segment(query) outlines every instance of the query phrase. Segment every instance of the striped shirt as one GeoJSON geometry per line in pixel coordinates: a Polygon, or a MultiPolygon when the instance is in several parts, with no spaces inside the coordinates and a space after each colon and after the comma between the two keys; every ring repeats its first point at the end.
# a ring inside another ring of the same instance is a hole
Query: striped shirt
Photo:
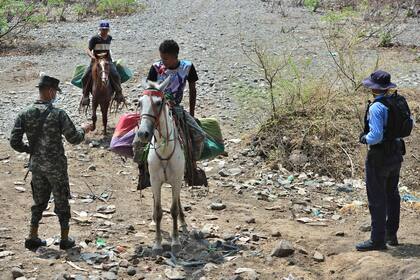
{"type": "Polygon", "coordinates": [[[89,40],[89,47],[88,45],[89,50],[93,51],[95,55],[98,54],[104,53],[108,53],[109,55],[109,57],[111,60],[110,44],[111,46],[112,36],[108,35],[106,39],[103,39],[99,34],[94,36],[89,40]]]}

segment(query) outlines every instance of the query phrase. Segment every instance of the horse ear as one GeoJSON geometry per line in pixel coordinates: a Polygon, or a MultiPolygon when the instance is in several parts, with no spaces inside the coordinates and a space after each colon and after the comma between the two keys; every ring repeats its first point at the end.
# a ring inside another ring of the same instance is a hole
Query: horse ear
{"type": "Polygon", "coordinates": [[[147,81],[147,85],[146,89],[158,89],[159,85],[157,82],[149,81],[147,81]]]}
{"type": "Polygon", "coordinates": [[[144,78],[139,86],[144,87],[142,88],[146,89],[150,87],[149,81],[145,78],[144,78]]]}
{"type": "Polygon", "coordinates": [[[158,83],[153,81],[147,80],[147,78],[146,78],[142,81],[142,85],[144,89],[158,89],[159,85],[158,83]]]}
{"type": "Polygon", "coordinates": [[[157,89],[160,91],[166,90],[164,89],[169,85],[171,78],[171,76],[169,76],[160,84],[159,85],[157,89]]]}

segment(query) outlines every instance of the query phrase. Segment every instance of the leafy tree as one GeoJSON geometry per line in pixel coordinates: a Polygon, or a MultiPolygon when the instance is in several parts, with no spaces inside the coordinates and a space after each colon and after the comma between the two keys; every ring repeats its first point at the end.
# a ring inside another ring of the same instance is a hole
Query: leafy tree
{"type": "Polygon", "coordinates": [[[15,36],[20,33],[24,31],[29,27],[40,22],[45,21],[45,17],[39,14],[38,10],[40,3],[34,1],[26,2],[28,1],[5,0],[0,0],[0,41],[9,36],[15,36]]]}

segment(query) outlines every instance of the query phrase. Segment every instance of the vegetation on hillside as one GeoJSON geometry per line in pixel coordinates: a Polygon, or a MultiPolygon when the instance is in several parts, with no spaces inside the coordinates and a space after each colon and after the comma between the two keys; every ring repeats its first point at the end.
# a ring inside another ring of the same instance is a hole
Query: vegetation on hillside
{"type": "Polygon", "coordinates": [[[49,21],[65,21],[70,18],[79,20],[89,16],[111,17],[116,16],[132,14],[138,12],[146,7],[142,4],[135,0],[90,0],[86,1],[76,0],[38,0],[34,1],[16,0],[0,0],[0,42],[11,38],[15,38],[20,35],[29,28],[32,28],[49,21]]]}
{"type": "MultiPolygon", "coordinates": [[[[402,15],[401,6],[393,6],[392,2],[386,3],[374,13],[381,15],[382,20],[378,22],[374,16],[366,17],[375,1],[361,1],[356,5],[348,5],[326,11],[317,24],[329,61],[334,67],[321,72],[311,59],[302,59],[292,51],[286,54],[278,54],[271,50],[261,42],[256,42],[252,45],[243,46],[243,52],[256,67],[265,81],[265,87],[236,89],[238,99],[246,110],[269,112],[250,142],[259,155],[273,162],[273,167],[280,163],[288,169],[298,171],[307,169],[337,178],[347,178],[361,175],[363,171],[363,147],[358,144],[358,137],[363,127],[363,119],[366,107],[366,101],[370,96],[362,86],[362,80],[383,64],[376,48],[393,46],[395,35],[402,31],[399,20],[402,15]]],[[[310,5],[312,12],[320,7],[326,8],[326,4],[315,6],[317,1],[301,1],[304,6],[310,5]]],[[[418,105],[409,92],[405,92],[416,114],[418,105]]],[[[296,41],[292,34],[284,34],[290,42],[296,41]]],[[[339,1],[334,1],[336,5],[339,1]]]]}

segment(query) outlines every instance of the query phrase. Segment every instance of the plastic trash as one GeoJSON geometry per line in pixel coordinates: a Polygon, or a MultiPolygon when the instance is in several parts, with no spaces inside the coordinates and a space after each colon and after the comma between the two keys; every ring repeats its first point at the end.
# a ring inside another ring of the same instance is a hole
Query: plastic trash
{"type": "Polygon", "coordinates": [[[105,247],[106,245],[106,241],[104,239],[98,238],[96,240],[96,245],[99,247],[105,247]]]}
{"type": "Polygon", "coordinates": [[[401,196],[401,200],[405,202],[420,202],[420,198],[417,197],[411,194],[404,194],[401,196]]]}

